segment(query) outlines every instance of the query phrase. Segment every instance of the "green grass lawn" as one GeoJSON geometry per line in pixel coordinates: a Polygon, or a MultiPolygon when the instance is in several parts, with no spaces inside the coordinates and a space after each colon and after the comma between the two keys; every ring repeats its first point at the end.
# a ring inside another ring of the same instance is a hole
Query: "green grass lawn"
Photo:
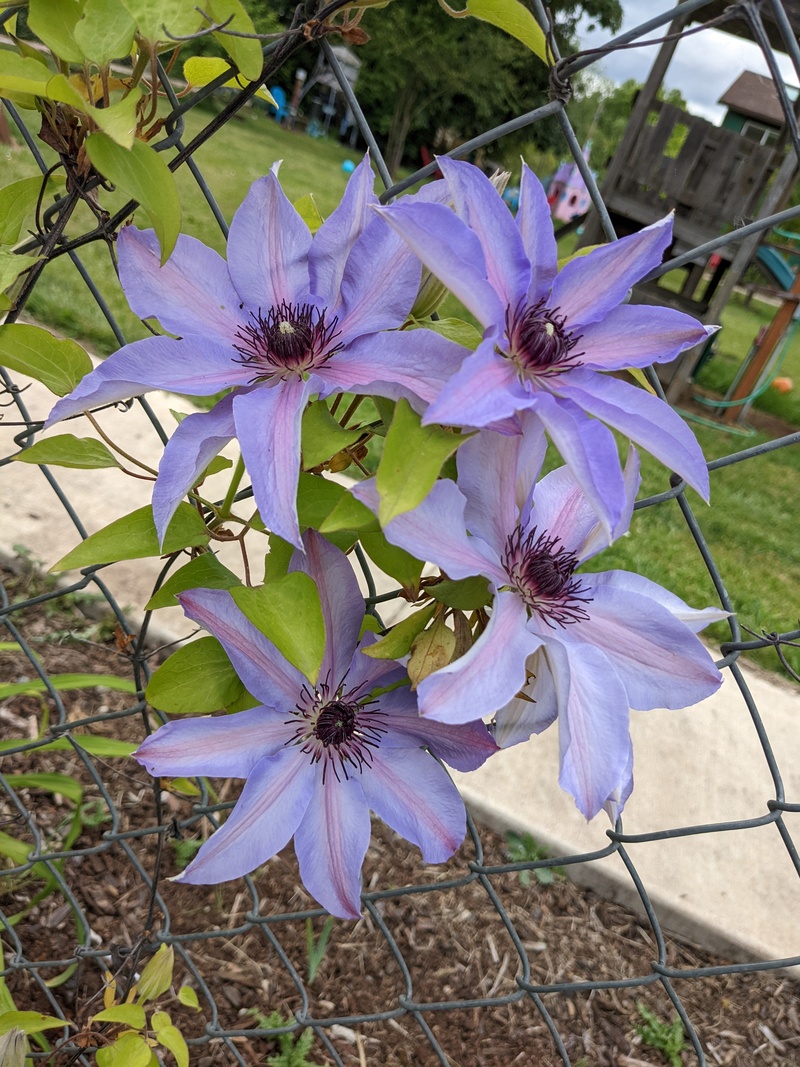
{"type": "MultiPolygon", "coordinates": [[[[795,446],[713,473],[711,508],[694,498],[697,516],[739,614],[740,622],[750,628],[783,631],[797,627],[800,556],[795,549],[800,521],[800,451],[795,446]]],[[[290,199],[312,191],[324,216],[330,213],[340,199],[346,180],[340,164],[358,156],[334,142],[316,140],[282,129],[262,113],[250,109],[221,130],[195,157],[229,221],[253,179],[265,173],[276,159],[285,158],[280,177],[290,199]]],[[[618,567],[634,570],[668,587],[696,607],[716,602],[714,589],[675,501],[636,512],[630,534],[593,562],[595,569],[618,567]]],[[[27,309],[36,318],[102,352],[112,351],[117,345],[75,267],[65,258],[48,265],[27,309]]],[[[725,312],[716,355],[702,372],[701,384],[723,391],[761,324],[770,320],[772,310],[757,300],[747,309],[736,296],[725,312]]],[[[128,310],[105,248],[95,244],[81,251],[81,256],[130,340],[143,335],[143,327],[128,310]]],[[[178,177],[184,211],[183,230],[224,251],[224,240],[189,172],[183,167],[178,177]]],[[[783,397],[770,389],[758,405],[800,426],[800,341],[793,343],[782,372],[795,378],[798,391],[783,397]]],[[[760,437],[745,439],[701,425],[694,427],[707,457],[715,458],[755,443],[760,437]]],[[[5,183],[34,173],[26,149],[3,149],[5,183]]],[[[644,494],[667,489],[667,472],[647,456],[643,456],[644,494]]],[[[185,140],[189,140],[210,115],[202,113],[187,115],[185,140]]],[[[71,237],[92,224],[88,212],[76,218],[69,231],[71,237]]],[[[441,315],[460,315],[458,303],[449,297],[441,315]]],[[[775,655],[768,651],[755,657],[767,667],[776,667],[775,655]]],[[[723,641],[728,632],[723,623],[708,632],[723,641]]],[[[113,210],[121,198],[107,194],[105,206],[113,210]]],[[[800,651],[788,650],[795,666],[800,669],[800,651]]]]}

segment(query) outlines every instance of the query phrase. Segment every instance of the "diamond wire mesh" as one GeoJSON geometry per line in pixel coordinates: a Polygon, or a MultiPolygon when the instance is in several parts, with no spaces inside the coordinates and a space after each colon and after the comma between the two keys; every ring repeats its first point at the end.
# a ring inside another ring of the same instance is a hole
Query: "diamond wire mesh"
{"type": "MultiPolygon", "coordinates": [[[[659,917],[631,855],[630,845],[773,826],[797,874],[800,860],[785,814],[800,812],[800,801],[785,796],[779,758],[737,661],[742,651],[772,646],[788,671],[781,646],[800,639],[800,630],[745,639],[735,615],[720,665],[734,676],[748,711],[775,790],[765,800],[766,815],[636,835],[626,834],[619,821],[603,850],[543,860],[489,865],[484,862],[480,834],[470,818],[468,829],[475,855],[455,878],[363,893],[364,908],[398,968],[400,987],[384,1011],[325,1018],[314,1016],[300,961],[286,950],[281,939],[287,928],[324,914],[317,908],[263,915],[264,896],[250,876],[242,880],[250,906],[240,922],[219,928],[178,932],[155,875],[165,840],[207,820],[216,826],[218,814],[233,805],[213,798],[203,781],[190,818],[170,819],[155,791],[154,820],[143,828],[124,830],[113,784],[116,772],[76,743],[73,732],[85,727],[130,725],[141,738],[147,707],[142,697],[112,712],[101,707],[79,717],[69,717],[59,690],[22,632],[26,610],[93,589],[104,600],[129,643],[130,675],[140,695],[147,684],[149,615],[136,635],[103,579],[104,566],[87,567],[75,582],[13,603],[3,586],[0,618],[42,683],[51,718],[41,737],[5,749],[6,757],[35,752],[53,739],[67,740],[64,767],[80,765],[82,776],[94,786],[111,823],[90,845],[53,851],[32,810],[3,773],[0,780],[6,795],[3,820],[28,831],[31,851],[24,860],[1,872],[7,884],[33,870],[48,877],[75,919],[77,948],[60,958],[34,958],[6,911],[0,911],[5,949],[5,977],[11,982],[25,973],[48,1010],[65,1019],[57,992],[43,975],[74,964],[118,967],[129,982],[135,966],[159,944],[170,943],[198,990],[208,1018],[203,1034],[191,1039],[192,1057],[207,1047],[223,1049],[224,1062],[247,1063],[235,1038],[268,1038],[310,1027],[337,1066],[345,1063],[330,1037],[337,1027],[359,1028],[373,1022],[408,1018],[416,1024],[429,1045],[431,1062],[451,1063],[433,1032],[432,1021],[443,1012],[491,1009],[528,999],[551,1035],[554,1062],[573,1063],[549,1005],[553,997],[601,990],[661,986],[681,1018],[697,1064],[708,1063],[694,1025],[675,987],[676,981],[722,974],[734,975],[800,965],[800,956],[713,967],[671,966],[659,917]],[[596,981],[536,981],[531,955],[504,905],[497,878],[510,872],[591,863],[615,853],[622,860],[646,916],[657,956],[647,972],[635,977],[596,981]],[[385,914],[385,902],[415,896],[434,913],[433,898],[437,893],[470,885],[482,888],[485,912],[498,916],[516,952],[517,979],[510,995],[421,1001],[411,968],[385,914]],[[202,956],[206,945],[254,933],[283,970],[299,1001],[293,1020],[282,1026],[255,1025],[237,1030],[221,1026],[219,1007],[203,976],[202,956]],[[79,861],[111,851],[129,878],[147,887],[147,907],[139,917],[141,935],[126,962],[124,946],[96,944],[76,885],[63,861],[79,861]],[[142,846],[146,841],[157,843],[145,856],[142,846]]],[[[566,58],[552,82],[555,98],[460,146],[452,155],[465,155],[514,131],[552,117],[559,124],[566,147],[579,165],[608,238],[614,238],[612,223],[569,120],[565,94],[558,90],[565,77],[670,22],[679,11],[702,17],[705,0],[692,0],[619,37],[595,53],[566,58]]],[[[207,97],[226,76],[180,102],[162,69],[162,85],[172,108],[160,150],[175,153],[170,164],[189,168],[218,226],[227,234],[224,218],[192,154],[198,146],[236,112],[250,94],[243,92],[188,145],[183,142],[183,115],[207,97]]],[[[393,186],[366,117],[325,36],[319,42],[342,90],[386,187],[385,201],[433,173],[433,163],[393,186]]],[[[724,607],[731,608],[725,583],[679,482],[666,491],[637,502],[637,510],[677,502],[724,607]]],[[[102,312],[117,343],[124,344],[123,332],[80,258],[79,247],[102,236],[96,231],[62,243],[57,254],[67,254],[102,312]]],[[[800,214],[798,207],[756,221],[673,260],[651,278],[753,232],[760,232],[800,214]]],[[[31,443],[42,426],[28,412],[24,396],[2,372],[9,404],[14,403],[22,430],[14,437],[17,448],[31,443]]],[[[713,460],[710,471],[751,460],[769,451],[800,445],[799,432],[713,460]]],[[[81,538],[86,536],[84,525],[51,471],[41,468],[46,481],[81,538]]],[[[800,78],[800,54],[781,3],[771,0],[771,7],[800,78]]],[[[745,14],[770,62],[769,45],[760,27],[761,4],[748,2],[732,6],[745,14]]],[[[3,102],[43,174],[48,167],[12,103],[3,102]]],[[[62,1062],[91,1063],[91,1054],[70,1041],[65,1029],[62,1062]]],[[[286,51],[279,40],[264,49],[276,69],[286,51]]],[[[137,399],[163,441],[167,437],[146,400],[137,399]]],[[[793,114],[783,99],[795,152],[800,149],[793,114]]],[[[130,211],[125,207],[108,224],[113,229],[130,211]]],[[[541,24],[548,24],[540,2],[533,5],[541,24]]],[[[165,579],[174,557],[165,564],[159,582],[165,579]]],[[[46,1058],[47,1053],[33,1048],[34,1058],[46,1058]]]]}

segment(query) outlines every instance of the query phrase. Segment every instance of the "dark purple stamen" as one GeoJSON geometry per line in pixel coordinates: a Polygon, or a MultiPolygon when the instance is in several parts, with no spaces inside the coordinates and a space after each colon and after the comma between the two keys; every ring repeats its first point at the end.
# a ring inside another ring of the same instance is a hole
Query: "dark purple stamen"
{"type": "Polygon", "coordinates": [[[529,609],[554,628],[589,619],[589,614],[582,605],[591,601],[579,579],[572,576],[579,562],[576,555],[563,547],[559,538],[549,536],[546,530],[541,533],[534,526],[526,535],[518,526],[507,540],[503,563],[511,586],[522,597],[529,609]]]}
{"type": "Polygon", "coordinates": [[[579,366],[581,353],[572,353],[580,338],[580,334],[574,336],[565,328],[566,316],[558,315],[558,309],[547,308],[545,300],[541,300],[534,305],[528,306],[521,302],[513,311],[509,307],[506,312],[506,336],[508,340],[508,351],[500,353],[512,360],[521,370],[536,376],[554,375],[579,366]]]}
{"type": "Polygon", "coordinates": [[[310,756],[312,763],[323,762],[323,785],[330,765],[337,781],[349,778],[349,771],[361,772],[372,765],[372,750],[377,748],[386,729],[385,718],[378,710],[371,707],[374,701],[359,699],[356,690],[344,693],[344,680],[334,692],[327,682],[321,683],[312,691],[305,686],[290,723],[296,726],[295,733],[286,744],[299,745],[302,751],[310,756]]]}
{"type": "Polygon", "coordinates": [[[343,347],[333,342],[339,334],[337,317],[326,323],[326,310],[318,309],[309,304],[297,305],[283,301],[280,305],[274,306],[265,314],[260,310],[251,314],[249,323],[238,330],[236,336],[243,343],[233,345],[243,358],[235,358],[235,362],[253,368],[256,373],[252,381],[258,382],[284,376],[288,373],[303,374],[320,367],[343,347]]]}

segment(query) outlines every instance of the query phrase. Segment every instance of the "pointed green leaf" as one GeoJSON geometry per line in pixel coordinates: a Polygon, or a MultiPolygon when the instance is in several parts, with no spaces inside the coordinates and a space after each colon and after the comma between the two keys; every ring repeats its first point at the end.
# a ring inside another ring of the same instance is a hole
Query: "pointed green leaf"
{"type": "Polygon", "coordinates": [[[34,1034],[49,1029],[62,1028],[68,1025],[66,1021],[53,1016],[49,1016],[33,1011],[9,1011],[0,1015],[0,1036],[15,1027],[27,1034],[34,1034]]]}
{"type": "Polygon", "coordinates": [[[159,1043],[172,1053],[178,1067],[189,1067],[189,1054],[186,1042],[179,1030],[174,1025],[164,1025],[156,1030],[156,1037],[159,1043]]]}
{"type": "MultiPolygon", "coordinates": [[[[75,674],[55,674],[49,677],[50,685],[58,692],[87,688],[101,687],[121,692],[136,694],[136,686],[131,680],[110,675],[90,674],[75,674]]],[[[47,688],[44,681],[37,677],[26,681],[11,683],[0,683],[0,700],[16,695],[24,695],[45,692],[47,688]]]]}
{"type": "Polygon", "coordinates": [[[121,1035],[111,1045],[97,1050],[96,1057],[97,1067],[149,1067],[152,1059],[151,1050],[144,1038],[139,1035],[128,1032],[121,1035]]]}
{"type": "Polygon", "coordinates": [[[324,220],[320,212],[313,195],[309,193],[302,196],[294,201],[293,205],[307,225],[312,234],[316,232],[321,226],[324,220]]]}
{"type": "Polygon", "coordinates": [[[244,688],[219,641],[209,636],[200,638],[177,649],[153,674],[146,691],[147,701],[156,708],[174,715],[209,713],[221,709],[240,697],[244,688]]]}
{"type": "Polygon", "coordinates": [[[35,35],[61,59],[73,63],[82,63],[83,56],[74,39],[74,30],[81,13],[81,5],[79,0],[29,0],[28,25],[35,35]]]}
{"type": "Polygon", "coordinates": [[[58,773],[39,772],[27,774],[8,774],[5,779],[16,789],[28,788],[35,789],[40,789],[48,792],[65,796],[77,805],[81,803],[84,791],[82,785],[71,776],[58,773]]]}
{"type": "Polygon", "coordinates": [[[307,407],[302,419],[302,445],[303,467],[312,468],[324,462],[340,451],[356,442],[363,434],[363,430],[350,428],[343,429],[331,413],[325,401],[317,401],[307,407]]]}
{"type": "Polygon", "coordinates": [[[119,0],[85,0],[82,15],[75,26],[73,35],[76,43],[84,57],[100,66],[106,66],[111,60],[126,58],[130,53],[136,28],[135,20],[119,0]]]}
{"type": "Polygon", "coordinates": [[[435,482],[444,462],[469,436],[450,432],[438,426],[421,426],[420,419],[405,399],[398,401],[391,426],[387,435],[376,479],[377,488],[380,495],[379,520],[384,527],[396,516],[414,508],[425,498],[435,482]]]}
{"type": "Polygon", "coordinates": [[[29,269],[38,261],[38,257],[16,254],[4,249],[0,249],[0,291],[8,289],[21,274],[29,269]]]}
{"type": "Polygon", "coordinates": [[[585,256],[597,249],[603,247],[602,243],[597,245],[584,246],[578,249],[569,255],[558,260],[558,269],[559,271],[570,262],[575,259],[585,256]]]}
{"type": "Polygon", "coordinates": [[[120,466],[104,442],[91,438],[78,438],[70,434],[54,436],[35,443],[12,458],[18,462],[51,465],[80,469],[96,469],[120,466]]]}
{"type": "Polygon", "coordinates": [[[238,587],[231,590],[233,599],[245,615],[312,684],[316,683],[325,648],[325,627],[318,590],[312,579],[304,572],[293,572],[266,585],[255,588],[238,587]]]}
{"type": "MultiPolygon", "coordinates": [[[[136,750],[137,744],[107,737],[85,734],[71,734],[72,739],[89,754],[105,758],[126,757],[136,750]]],[[[35,752],[54,751],[73,751],[73,747],[68,737],[61,737],[55,740],[38,746],[35,752]]],[[[19,747],[20,740],[0,741],[0,752],[19,747]]]]}
{"type": "Polygon", "coordinates": [[[269,551],[265,557],[264,585],[287,574],[290,561],[295,550],[293,545],[281,538],[277,534],[269,533],[269,551]]]}
{"type": "Polygon", "coordinates": [[[177,996],[181,1004],[199,1011],[200,1007],[196,991],[192,988],[188,986],[182,986],[179,990],[177,996]]]}
{"type": "MultiPolygon", "coordinates": [[[[252,82],[261,75],[264,59],[262,52],[262,42],[256,39],[243,38],[220,32],[214,35],[216,40],[233,60],[244,79],[252,82]]],[[[217,24],[227,23],[224,29],[241,33],[255,34],[255,29],[251,19],[241,0],[207,0],[208,7],[206,9],[217,24]]],[[[258,93],[265,93],[273,104],[271,95],[263,87],[258,93]]]]}
{"type": "Polygon", "coordinates": [[[628,374],[636,380],[638,384],[653,395],[657,395],[655,389],[648,380],[646,375],[641,368],[631,367],[633,368],[626,368],[628,374]]]}
{"type": "Polygon", "coordinates": [[[137,1004],[120,1004],[101,1011],[92,1017],[92,1022],[115,1022],[122,1023],[134,1029],[143,1030],[146,1024],[146,1018],[144,1008],[137,1004]]]}
{"type": "MultiPolygon", "coordinates": [[[[10,245],[16,243],[19,238],[22,226],[27,216],[32,213],[42,192],[43,182],[42,177],[32,177],[13,182],[0,190],[0,245],[10,245]]],[[[49,188],[64,181],[60,176],[51,176],[47,184],[49,188]]]]}
{"type": "Polygon", "coordinates": [[[347,493],[345,487],[325,477],[301,472],[299,477],[297,501],[299,524],[303,527],[318,529],[335,507],[347,493]]]}
{"type": "Polygon", "coordinates": [[[200,588],[219,589],[226,589],[242,583],[237,575],[224,566],[213,553],[208,552],[197,557],[175,572],[151,598],[145,606],[145,610],[152,610],[175,605],[175,594],[190,589],[200,588]]]}
{"type": "Polygon", "coordinates": [[[50,70],[35,59],[21,56],[14,52],[6,50],[0,50],[0,94],[7,96],[11,94],[22,94],[36,96],[45,95],[47,83],[51,75],[50,70]]]}
{"type": "Polygon", "coordinates": [[[382,639],[373,645],[362,649],[363,653],[371,658],[394,660],[408,655],[415,640],[433,616],[438,607],[434,602],[397,623],[382,639]]]}
{"type": "Polygon", "coordinates": [[[495,26],[519,40],[544,62],[548,63],[546,39],[542,29],[529,10],[518,0],[466,0],[466,9],[470,15],[495,26]]]}
{"type": "Polygon", "coordinates": [[[456,318],[433,320],[428,319],[416,321],[412,324],[413,328],[426,328],[464,347],[474,351],[482,341],[482,335],[474,325],[456,318]]]}
{"type": "Polygon", "coordinates": [[[0,363],[11,370],[25,374],[40,382],[58,396],[63,396],[72,391],[85,375],[92,370],[91,360],[84,350],[74,341],[57,339],[47,331],[37,326],[16,323],[0,326],[0,363]]]}
{"type": "Polygon", "coordinates": [[[487,580],[480,576],[476,576],[457,581],[447,580],[425,588],[427,592],[437,600],[451,607],[464,611],[474,610],[487,604],[491,598],[487,580]]]}
{"type": "Polygon", "coordinates": [[[121,560],[172,554],[184,548],[205,546],[209,540],[209,534],[198,512],[188,504],[181,502],[166,532],[163,548],[159,547],[151,507],[145,506],[115,521],[87,538],[51,567],[51,571],[70,570],[97,564],[115,562],[121,560]]]}
{"type": "Polygon", "coordinates": [[[174,247],[181,226],[181,210],[177,186],[164,158],[143,142],[135,140],[130,149],[123,148],[105,133],[95,132],[86,139],[86,149],[92,163],[102,175],[139,203],[148,216],[158,238],[161,251],[161,266],[166,262],[174,247]]]}
{"type": "Polygon", "coordinates": [[[362,546],[369,557],[382,571],[397,581],[406,589],[417,589],[423,568],[423,563],[404,550],[389,543],[382,532],[361,532],[360,539],[362,546]]]}
{"type": "MultiPolygon", "coordinates": [[[[228,61],[220,57],[202,56],[197,56],[188,58],[184,64],[184,77],[191,87],[200,87],[208,84],[231,69],[228,61]]],[[[225,88],[243,89],[249,82],[246,76],[234,74],[222,84],[225,88]]],[[[266,88],[260,87],[254,95],[277,107],[274,97],[266,88]]],[[[258,66],[254,78],[260,74],[263,57],[256,41],[246,43],[256,44],[258,53],[258,66]]]]}
{"type": "Polygon", "coordinates": [[[352,494],[346,492],[320,525],[319,532],[327,535],[334,532],[344,530],[378,532],[379,528],[377,520],[373,513],[356,499],[352,494]]]}
{"type": "Polygon", "coordinates": [[[138,1003],[145,1003],[156,999],[168,990],[171,984],[174,965],[174,951],[171,945],[162,944],[158,950],[150,959],[141,974],[138,984],[138,1003]]]}

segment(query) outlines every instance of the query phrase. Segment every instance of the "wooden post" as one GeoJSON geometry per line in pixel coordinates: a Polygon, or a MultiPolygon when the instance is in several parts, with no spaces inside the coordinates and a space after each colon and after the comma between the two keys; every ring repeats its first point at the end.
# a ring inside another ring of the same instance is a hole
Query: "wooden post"
{"type": "MultiPolygon", "coordinates": [[[[662,44],[646,82],[638,94],[623,136],[611,161],[601,188],[601,195],[608,206],[620,176],[645,124],[648,113],[656,97],[679,42],[677,38],[662,44]]],[[[597,213],[590,210],[579,247],[595,244],[609,239],[602,231],[597,213]]],[[[681,33],[688,19],[684,17],[673,20],[666,35],[681,33]]]]}
{"type": "Polygon", "coordinates": [[[732,401],[741,400],[742,404],[725,408],[721,420],[726,423],[734,423],[742,410],[742,406],[753,391],[762,371],[788,328],[800,302],[800,272],[798,272],[792,286],[774,317],[754,355],[731,397],[732,401]]]}

